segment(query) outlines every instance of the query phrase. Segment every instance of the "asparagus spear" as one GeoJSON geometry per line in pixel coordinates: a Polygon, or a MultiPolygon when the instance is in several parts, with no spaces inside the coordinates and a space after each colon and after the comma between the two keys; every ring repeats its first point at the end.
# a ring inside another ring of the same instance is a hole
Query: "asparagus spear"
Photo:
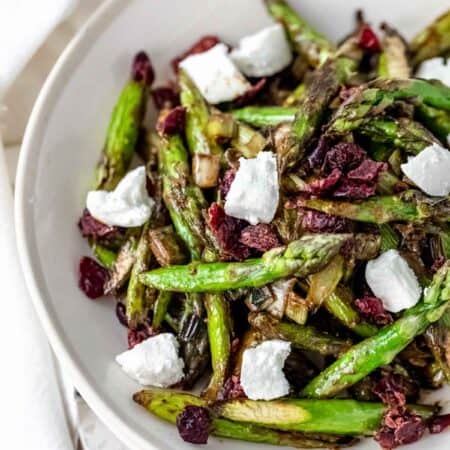
{"type": "Polygon", "coordinates": [[[215,400],[226,379],[229,370],[229,366],[231,349],[231,330],[229,306],[222,294],[216,294],[210,293],[205,295],[205,305],[207,312],[209,341],[210,345],[211,360],[213,372],[208,388],[203,395],[209,400],[215,400]]]}
{"type": "Polygon", "coordinates": [[[268,106],[248,106],[243,108],[235,110],[232,113],[235,118],[256,127],[274,126],[284,122],[290,122],[294,120],[295,114],[297,109],[290,107],[268,106]]]}
{"type": "Polygon", "coordinates": [[[197,263],[181,266],[173,266],[154,270],[141,275],[140,278],[143,283],[149,286],[164,290],[187,292],[216,292],[244,287],[259,287],[290,275],[303,276],[320,269],[324,265],[336,254],[343,243],[348,239],[349,235],[324,234],[320,235],[305,236],[298,240],[292,242],[286,247],[282,247],[268,251],[262,257],[234,263],[221,262],[205,264],[197,263]]]}
{"type": "MultiPolygon", "coordinates": [[[[386,406],[380,403],[365,402],[343,399],[317,400],[287,399],[285,400],[264,401],[244,400],[233,400],[217,406],[216,410],[217,414],[227,419],[257,424],[263,426],[282,430],[321,433],[328,433],[346,435],[372,435],[379,429],[386,406]]],[[[411,409],[425,418],[431,417],[433,413],[433,407],[414,405],[411,409]]]]}
{"type": "Polygon", "coordinates": [[[382,52],[379,57],[378,76],[382,78],[409,78],[411,74],[411,68],[409,62],[408,51],[408,47],[402,36],[397,31],[385,24],[383,27],[385,34],[381,42],[382,48],[382,52]]]}
{"type": "Polygon", "coordinates": [[[138,278],[140,274],[147,270],[148,270],[151,256],[148,231],[148,222],[143,227],[141,235],[135,253],[135,261],[132,268],[128,285],[126,297],[126,312],[128,323],[131,327],[134,327],[146,318],[148,314],[149,307],[146,296],[146,286],[142,284],[138,278]]]}
{"type": "MultiPolygon", "coordinates": [[[[298,448],[325,448],[334,447],[351,443],[351,439],[330,435],[311,435],[295,432],[286,432],[270,429],[260,426],[248,423],[241,423],[213,416],[211,419],[211,433],[215,436],[252,442],[286,446],[298,448]]],[[[191,395],[172,391],[156,390],[147,390],[136,393],[133,397],[134,401],[150,412],[163,419],[175,425],[177,417],[183,410],[187,406],[191,405],[203,407],[207,406],[206,401],[198,397],[191,395]]]]}
{"type": "Polygon", "coordinates": [[[303,82],[297,86],[288,97],[284,100],[283,105],[285,107],[289,107],[298,106],[303,99],[305,98],[306,92],[306,84],[303,82]]]}
{"type": "Polygon", "coordinates": [[[100,262],[103,266],[111,270],[116,261],[117,257],[117,253],[105,247],[98,243],[94,243],[92,248],[95,256],[100,262]]]}
{"type": "Polygon", "coordinates": [[[216,142],[208,139],[206,132],[209,118],[209,112],[207,104],[194,84],[183,70],[180,70],[178,77],[181,90],[180,98],[182,104],[186,109],[186,125],[185,130],[187,143],[192,156],[192,170],[194,182],[200,187],[205,188],[216,186],[218,180],[222,150],[216,142]]]}
{"type": "Polygon", "coordinates": [[[293,167],[296,164],[303,153],[307,145],[323,121],[327,109],[329,104],[340,88],[347,80],[356,67],[356,63],[351,59],[344,57],[327,60],[315,73],[308,90],[308,94],[297,111],[292,127],[292,135],[291,144],[282,149],[279,154],[279,159],[281,170],[293,167]]]}
{"type": "Polygon", "coordinates": [[[381,252],[385,252],[391,249],[397,249],[400,243],[400,239],[398,235],[395,231],[390,225],[386,223],[379,226],[379,229],[381,237],[381,252]]]}
{"type": "Polygon", "coordinates": [[[350,342],[322,333],[312,326],[304,326],[293,323],[278,320],[268,313],[250,313],[248,319],[251,326],[259,331],[264,336],[270,339],[280,339],[288,341],[295,347],[304,350],[316,352],[322,355],[327,355],[338,356],[350,348],[351,344],[350,342]]]}
{"type": "Polygon", "coordinates": [[[422,31],[413,39],[410,45],[413,55],[413,65],[416,66],[425,60],[437,56],[444,55],[450,51],[450,10],[448,10],[422,31]]]}
{"type": "Polygon", "coordinates": [[[172,292],[164,291],[160,291],[155,302],[153,313],[152,328],[157,330],[161,327],[162,323],[165,319],[168,307],[172,298],[173,294],[172,292]]]}
{"type": "Polygon", "coordinates": [[[265,0],[268,10],[274,19],[282,23],[285,28],[289,38],[299,53],[305,56],[311,65],[315,67],[323,63],[330,55],[334,54],[336,49],[332,43],[324,36],[315,30],[301,17],[283,0],[265,0]]]}
{"type": "Polygon", "coordinates": [[[448,199],[436,200],[423,196],[417,191],[410,190],[398,195],[384,196],[376,196],[363,201],[357,202],[338,201],[315,198],[306,199],[302,198],[297,198],[297,205],[357,221],[379,224],[396,221],[420,222],[426,219],[432,219],[442,222],[446,222],[450,221],[450,205],[448,199]]]}
{"type": "Polygon", "coordinates": [[[153,81],[153,71],[150,60],[146,54],[142,52],[135,57],[130,81],[125,85],[115,106],[111,116],[105,144],[102,153],[101,159],[97,167],[94,188],[98,189],[113,190],[127,171],[134,153],[142,119],[144,115],[148,89],[153,81]]]}
{"type": "Polygon", "coordinates": [[[416,115],[419,120],[424,123],[427,128],[439,138],[442,142],[446,142],[447,138],[450,134],[450,112],[438,109],[422,104],[417,106],[416,111],[416,115]]]}
{"type": "Polygon", "coordinates": [[[424,291],[423,301],[413,308],[406,311],[402,317],[392,324],[385,327],[374,336],[367,339],[354,346],[315,378],[303,389],[302,394],[307,397],[318,398],[332,397],[341,391],[353,385],[377,368],[388,364],[418,335],[423,333],[429,325],[439,320],[447,308],[450,297],[450,265],[448,261],[437,273],[428,289],[424,291]]]}

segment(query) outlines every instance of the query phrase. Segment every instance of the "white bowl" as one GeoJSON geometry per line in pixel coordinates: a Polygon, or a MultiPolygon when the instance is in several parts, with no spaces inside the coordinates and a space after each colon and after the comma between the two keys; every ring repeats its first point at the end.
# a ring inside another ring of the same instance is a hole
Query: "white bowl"
{"type": "MultiPolygon", "coordinates": [[[[128,73],[131,59],[137,50],[144,49],[148,51],[156,67],[159,83],[170,76],[169,61],[203,34],[219,34],[226,42],[235,43],[240,36],[255,31],[270,21],[260,0],[129,0],[107,0],[68,47],[52,71],[38,99],[29,122],[19,164],[16,197],[16,214],[19,250],[29,289],[49,339],[59,358],[69,371],[77,388],[96,412],[121,440],[134,449],[187,449],[193,447],[180,440],[174,427],[153,417],[132,402],[131,395],[141,387],[128,378],[114,362],[114,356],[126,348],[126,331],[116,320],[112,301],[89,301],[77,287],[77,264],[81,255],[89,254],[89,249],[80,236],[76,226],[103,142],[110,112],[128,73]]],[[[374,1],[290,0],[311,23],[335,40],[351,30],[354,11],[358,8],[364,8],[368,19],[376,23],[386,20],[397,27],[409,37],[448,7],[448,0],[380,0],[374,1]]],[[[250,449],[258,446],[230,440],[221,441],[211,438],[207,448],[234,449],[250,449]]],[[[427,438],[409,449],[446,447],[449,435],[442,434],[427,438]]],[[[360,443],[362,449],[379,448],[374,442],[360,443]]]]}

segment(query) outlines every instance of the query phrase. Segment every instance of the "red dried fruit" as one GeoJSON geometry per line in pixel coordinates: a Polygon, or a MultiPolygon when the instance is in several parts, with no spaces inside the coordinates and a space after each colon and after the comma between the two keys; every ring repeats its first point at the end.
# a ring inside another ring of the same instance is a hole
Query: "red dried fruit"
{"type": "Polygon", "coordinates": [[[309,231],[315,233],[341,233],[348,232],[352,229],[352,225],[349,220],[317,211],[299,208],[302,215],[302,227],[305,231],[309,231]]]}
{"type": "Polygon", "coordinates": [[[333,192],[333,197],[338,198],[354,199],[355,200],[360,199],[364,199],[370,197],[374,195],[376,191],[376,183],[363,183],[345,178],[341,180],[339,185],[333,192]]]}
{"type": "Polygon", "coordinates": [[[245,393],[240,383],[240,380],[238,376],[233,375],[226,380],[223,387],[218,394],[217,399],[219,401],[224,401],[237,399],[242,398],[246,398],[245,393]]]}
{"type": "Polygon", "coordinates": [[[343,174],[339,169],[335,168],[327,177],[315,180],[310,183],[307,187],[307,192],[313,195],[320,196],[328,193],[333,190],[341,179],[343,174]]]}
{"type": "Polygon", "coordinates": [[[368,24],[364,24],[361,28],[359,35],[358,42],[361,48],[369,52],[374,53],[379,53],[381,50],[381,45],[379,40],[376,34],[373,30],[368,24]]]}
{"type": "Polygon", "coordinates": [[[317,145],[307,157],[308,163],[311,168],[320,168],[322,165],[325,157],[330,148],[329,143],[325,137],[321,137],[317,145]]]}
{"type": "Polygon", "coordinates": [[[424,434],[426,426],[425,422],[421,417],[410,412],[405,407],[399,407],[397,408],[391,409],[384,415],[381,428],[375,435],[375,440],[377,440],[384,449],[392,449],[396,447],[418,441],[424,434]]]}
{"type": "Polygon", "coordinates": [[[263,78],[253,85],[242,95],[235,100],[234,104],[239,107],[247,105],[253,101],[257,97],[267,84],[267,78],[263,78]]]}
{"type": "Polygon", "coordinates": [[[342,142],[344,143],[339,143],[330,149],[326,154],[324,164],[324,168],[329,171],[336,169],[346,172],[355,168],[358,167],[367,156],[366,152],[359,146],[355,144],[342,142]]]}
{"type": "Polygon", "coordinates": [[[150,337],[157,335],[158,333],[153,330],[150,323],[146,320],[143,324],[140,324],[137,328],[128,330],[128,348],[131,349],[136,345],[142,342],[150,337]]]}
{"type": "Polygon", "coordinates": [[[81,257],[79,264],[79,275],[78,284],[80,288],[89,298],[94,299],[101,297],[105,294],[104,287],[109,278],[109,271],[96,262],[95,260],[89,257],[81,257]]]}
{"type": "Polygon", "coordinates": [[[378,325],[385,325],[391,323],[393,319],[390,313],[385,310],[382,301],[378,297],[372,296],[367,296],[355,300],[355,305],[363,316],[367,320],[378,325]]]}
{"type": "Polygon", "coordinates": [[[199,406],[187,405],[177,417],[176,422],[177,428],[181,438],[187,442],[195,444],[206,444],[208,440],[211,423],[211,420],[207,409],[199,406]]]}
{"type": "Polygon", "coordinates": [[[417,395],[417,387],[412,385],[412,383],[400,374],[396,373],[383,371],[381,379],[377,382],[373,388],[373,393],[379,397],[382,401],[384,403],[392,408],[399,406],[405,406],[406,404],[407,397],[413,397],[417,395]]]}
{"type": "Polygon", "coordinates": [[[373,160],[369,159],[364,159],[358,167],[348,172],[347,177],[352,180],[366,182],[376,181],[379,175],[382,171],[387,170],[387,164],[383,162],[377,162],[373,160]]]}
{"type": "Polygon", "coordinates": [[[156,88],[153,88],[151,93],[154,105],[159,110],[167,108],[167,109],[177,107],[180,103],[179,93],[176,90],[174,86],[168,85],[169,86],[164,86],[156,88]]]}
{"type": "Polygon", "coordinates": [[[243,260],[249,257],[251,253],[250,247],[249,248],[238,241],[237,237],[246,226],[248,226],[248,222],[228,216],[220,205],[214,202],[208,210],[208,225],[222,248],[224,255],[224,257],[239,260],[243,260]]]}
{"type": "Polygon", "coordinates": [[[232,168],[232,169],[227,170],[224,174],[219,183],[219,190],[223,199],[226,199],[226,197],[236,176],[236,169],[232,168]]]}
{"type": "Polygon", "coordinates": [[[241,243],[248,247],[253,248],[259,251],[264,252],[281,245],[281,243],[275,230],[273,226],[266,224],[260,223],[260,224],[248,226],[242,230],[239,240],[241,243]]]}
{"type": "Polygon", "coordinates": [[[444,414],[446,415],[442,415],[434,417],[430,420],[429,425],[429,429],[430,433],[435,434],[442,432],[445,429],[450,426],[450,414],[444,414]]]}
{"type": "Polygon", "coordinates": [[[184,130],[186,115],[186,110],[183,106],[178,106],[170,110],[161,113],[156,124],[156,130],[162,135],[172,135],[180,133],[184,130]]]}
{"type": "Polygon", "coordinates": [[[151,86],[154,80],[154,70],[150,59],[148,55],[143,51],[138,52],[134,59],[132,67],[132,72],[131,76],[134,81],[141,82],[149,86],[151,86]]]}
{"type": "Polygon", "coordinates": [[[215,36],[208,35],[201,38],[190,48],[179,56],[173,59],[171,63],[173,69],[175,73],[177,73],[179,64],[182,60],[191,55],[202,53],[210,49],[216,45],[220,42],[219,37],[215,36]]]}
{"type": "Polygon", "coordinates": [[[119,237],[122,232],[122,229],[117,227],[107,225],[99,221],[92,216],[87,209],[84,209],[83,213],[78,223],[79,228],[83,237],[106,240],[110,240],[119,237]]]}

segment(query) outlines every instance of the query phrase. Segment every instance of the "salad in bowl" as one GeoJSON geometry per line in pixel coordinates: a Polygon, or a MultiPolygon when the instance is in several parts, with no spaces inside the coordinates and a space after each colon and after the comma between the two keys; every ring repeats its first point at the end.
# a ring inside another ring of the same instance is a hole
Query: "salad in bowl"
{"type": "Polygon", "coordinates": [[[392,24],[382,23],[378,33],[358,11],[353,30],[339,43],[330,42],[284,0],[265,0],[273,24],[241,39],[235,48],[213,35],[204,36],[172,61],[173,77],[165,86],[154,86],[154,70],[148,53],[139,50],[132,63],[130,79],[121,92],[111,116],[107,137],[78,226],[92,248],[93,255],[80,258],[79,285],[88,298],[115,297],[117,319],[124,328],[129,347],[115,358],[125,373],[144,387],[132,399],[153,414],[176,425],[181,438],[190,443],[205,444],[209,435],[300,448],[346,447],[369,435],[387,450],[419,440],[427,432],[440,433],[450,424],[450,415],[440,414],[439,405],[424,402],[421,393],[450,382],[450,62],[450,10],[438,18],[408,43],[392,24]],[[154,124],[145,112],[150,101],[159,112],[154,124]]]}

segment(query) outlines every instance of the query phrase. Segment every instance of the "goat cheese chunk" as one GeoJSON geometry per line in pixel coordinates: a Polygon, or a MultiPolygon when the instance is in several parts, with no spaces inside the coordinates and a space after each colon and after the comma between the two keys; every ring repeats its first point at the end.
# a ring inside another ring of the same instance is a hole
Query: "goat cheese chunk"
{"type": "Polygon", "coordinates": [[[408,159],[407,163],[401,165],[402,172],[423,191],[427,194],[434,196],[447,196],[450,192],[450,151],[437,144],[434,144],[427,147],[417,155],[408,159]]]}
{"type": "Polygon", "coordinates": [[[274,217],[279,203],[279,189],[276,156],[271,152],[260,152],[256,158],[246,159],[242,157],[239,159],[240,165],[234,180],[231,185],[225,204],[225,211],[227,215],[237,218],[247,220],[250,224],[255,225],[258,223],[270,223],[274,217]]]}
{"type": "Polygon", "coordinates": [[[395,313],[414,306],[420,299],[422,291],[415,274],[406,261],[402,257],[397,250],[390,250],[383,253],[377,258],[368,262],[366,268],[365,273],[366,281],[373,292],[377,297],[381,299],[386,310],[395,313]]]}
{"type": "Polygon", "coordinates": [[[127,173],[124,178],[118,184],[114,191],[97,190],[88,192],[86,204],[87,208],[92,216],[96,219],[110,226],[134,227],[143,225],[150,217],[154,207],[155,202],[148,194],[146,186],[146,171],[143,165],[127,173]]]}
{"type": "Polygon", "coordinates": [[[450,60],[442,57],[436,57],[424,61],[422,63],[417,71],[416,76],[420,78],[429,79],[435,79],[439,80],[448,86],[450,86],[450,60]]]}
{"type": "Polygon", "coordinates": [[[254,400],[270,400],[285,396],[289,393],[289,384],[283,371],[283,367],[291,349],[291,343],[276,339],[266,341],[253,348],[246,349],[243,354],[241,370],[241,385],[248,398],[254,400]]]}
{"type": "Polygon", "coordinates": [[[292,53],[283,28],[282,24],[275,24],[265,28],[254,34],[242,38],[239,42],[238,46],[230,52],[230,57],[241,71],[246,75],[252,77],[261,77],[274,75],[289,65],[292,60],[292,53]]]}
{"type": "Polygon", "coordinates": [[[183,378],[184,360],[178,356],[179,346],[178,341],[172,333],[163,333],[152,337],[151,337],[136,345],[131,349],[116,356],[116,361],[121,367],[126,374],[144,386],[168,387],[179,382],[183,378]]]}
{"type": "Polygon", "coordinates": [[[250,84],[238,69],[228,55],[228,49],[226,45],[219,43],[206,52],[189,56],[180,62],[179,67],[186,72],[203,96],[209,103],[214,104],[233,100],[242,95],[251,88],[250,84]]]}

